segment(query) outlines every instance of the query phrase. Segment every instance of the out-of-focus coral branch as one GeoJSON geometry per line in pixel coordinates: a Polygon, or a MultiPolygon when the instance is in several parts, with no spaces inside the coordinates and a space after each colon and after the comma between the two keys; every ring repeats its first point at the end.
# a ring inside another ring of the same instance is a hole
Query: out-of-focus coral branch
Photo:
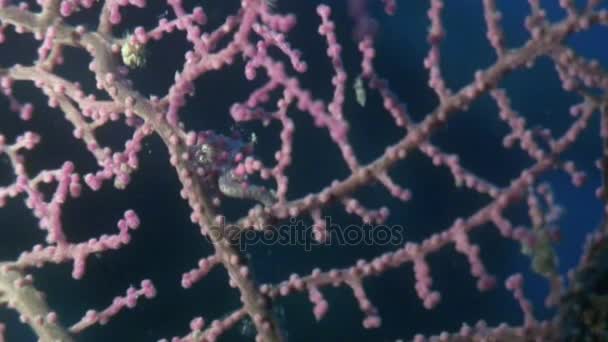
{"type": "MultiPolygon", "coordinates": [[[[12,263],[4,262],[0,264],[0,305],[7,305],[19,312],[21,321],[29,325],[35,332],[38,337],[41,341],[62,341],[69,342],[74,341],[71,334],[66,331],[58,320],[57,314],[50,309],[46,302],[44,294],[36,290],[32,284],[33,280],[31,276],[22,274],[12,263]]],[[[0,340],[2,340],[2,334],[0,330],[0,340]]]]}

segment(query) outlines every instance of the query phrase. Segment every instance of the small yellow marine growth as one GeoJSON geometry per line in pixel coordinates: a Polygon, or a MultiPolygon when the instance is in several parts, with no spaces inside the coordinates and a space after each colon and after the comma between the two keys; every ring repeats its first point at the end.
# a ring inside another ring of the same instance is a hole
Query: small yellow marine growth
{"type": "Polygon", "coordinates": [[[139,43],[131,36],[127,36],[124,41],[124,43],[121,48],[121,54],[122,60],[125,65],[130,68],[141,68],[145,66],[146,62],[146,58],[145,45],[139,43]]]}
{"type": "Polygon", "coordinates": [[[536,241],[532,244],[523,243],[522,248],[522,252],[526,255],[530,256],[532,260],[532,268],[534,272],[545,277],[549,277],[557,272],[558,259],[554,249],[553,242],[549,233],[546,229],[537,229],[539,228],[533,230],[533,235],[536,241]]]}
{"type": "Polygon", "coordinates": [[[353,87],[355,94],[357,103],[361,106],[364,107],[366,102],[366,92],[364,84],[362,79],[359,75],[355,80],[353,87]]]}

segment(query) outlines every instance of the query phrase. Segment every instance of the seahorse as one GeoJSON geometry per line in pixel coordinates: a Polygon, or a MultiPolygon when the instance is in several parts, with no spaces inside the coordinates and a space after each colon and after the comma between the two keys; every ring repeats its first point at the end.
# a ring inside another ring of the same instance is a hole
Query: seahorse
{"type": "Polygon", "coordinates": [[[242,171],[247,158],[253,155],[255,136],[248,142],[241,140],[239,136],[232,138],[209,131],[199,132],[196,143],[188,148],[189,169],[196,174],[209,189],[213,189],[228,197],[254,200],[268,207],[272,206],[277,200],[274,190],[269,190],[262,186],[251,184],[248,180],[248,174],[242,171]]]}

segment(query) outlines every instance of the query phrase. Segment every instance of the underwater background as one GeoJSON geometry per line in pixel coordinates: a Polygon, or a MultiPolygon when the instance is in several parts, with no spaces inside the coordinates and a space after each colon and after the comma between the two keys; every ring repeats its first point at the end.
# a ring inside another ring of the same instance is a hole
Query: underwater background
{"type": "MultiPolygon", "coordinates": [[[[217,268],[189,290],[180,286],[181,275],[194,267],[199,259],[212,253],[212,247],[189,220],[190,208],[179,195],[180,186],[166,149],[157,136],[146,137],[140,157],[140,168],[125,191],[114,190],[108,183],[99,191],[84,190],[80,199],[67,201],[62,220],[71,242],[116,232],[115,223],[126,209],[135,209],[143,223],[128,246],[87,259],[87,275],[77,282],[71,278],[71,264],[51,265],[33,271],[37,287],[47,294],[48,302],[67,326],[77,321],[89,309],[102,309],[131,285],[138,285],[143,278],[152,279],[159,293],[155,299],[140,301],[134,309],[124,311],[105,326],[93,326],[78,337],[78,341],[154,341],[188,333],[191,319],[202,315],[208,323],[239,307],[238,292],[229,287],[225,270],[217,268]]],[[[548,287],[545,279],[530,270],[530,258],[522,254],[516,242],[503,240],[494,226],[476,228],[470,239],[481,246],[481,257],[488,271],[498,278],[496,289],[479,293],[465,257],[449,247],[429,257],[434,290],[442,292],[442,302],[433,310],[425,310],[415,293],[412,266],[406,265],[365,281],[366,293],[382,315],[382,328],[367,330],[361,326],[363,317],[349,287],[325,288],[321,290],[331,307],[323,320],[316,322],[306,292],[278,300],[276,311],[290,341],[389,341],[458,330],[463,322],[472,325],[481,319],[493,326],[503,322],[519,326],[524,319],[512,294],[503,287],[505,278],[520,271],[525,277],[525,295],[532,300],[537,318],[548,318],[555,312],[543,306],[548,287]]],[[[412,191],[413,199],[405,204],[396,200],[381,186],[373,185],[356,192],[356,197],[368,207],[387,206],[392,214],[386,224],[401,229],[405,241],[419,241],[448,227],[456,218],[470,215],[489,202],[489,197],[455,186],[448,169],[434,166],[428,158],[417,151],[390,171],[395,180],[412,191]]],[[[372,14],[378,21],[375,67],[405,104],[414,120],[421,120],[437,106],[437,98],[427,85],[428,75],[422,64],[429,47],[426,41],[428,1],[399,1],[395,16],[385,15],[380,1],[369,1],[372,14]]],[[[505,186],[532,162],[519,148],[503,149],[502,139],[509,131],[490,96],[485,94],[465,112],[457,113],[431,140],[446,152],[458,154],[462,165],[497,185],[505,186]]],[[[598,115],[580,138],[564,156],[589,173],[585,185],[576,189],[566,173],[555,171],[540,178],[549,182],[564,212],[560,222],[561,240],[556,246],[561,274],[577,264],[586,234],[601,224],[602,206],[593,193],[602,180],[593,162],[601,155],[598,115]]],[[[203,75],[196,82],[196,94],[180,112],[186,128],[193,130],[211,130],[227,135],[236,130],[257,137],[255,155],[270,165],[280,144],[277,125],[235,124],[229,114],[230,105],[243,100],[265,80],[262,72],[253,82],[245,80],[242,59],[228,68],[203,75]]],[[[344,115],[351,125],[349,137],[361,163],[371,162],[404,134],[383,109],[380,95],[368,88],[365,107],[357,103],[352,87],[360,69],[360,55],[351,34],[353,26],[344,1],[323,1],[331,6],[345,66],[349,76],[344,115]]],[[[16,83],[15,94],[38,105],[32,122],[22,123],[9,112],[6,99],[0,96],[0,130],[10,141],[26,129],[40,132],[44,142],[27,156],[28,172],[53,168],[70,159],[83,174],[97,169],[82,143],[72,138],[71,129],[59,110],[48,108],[45,97],[31,84],[16,83]]],[[[475,70],[490,67],[497,57],[487,41],[481,1],[445,1],[443,17],[447,34],[442,46],[442,71],[448,86],[455,91],[472,81],[475,70]]],[[[499,85],[508,91],[513,108],[527,119],[530,127],[540,124],[559,136],[573,121],[568,108],[581,99],[564,91],[551,60],[544,56],[528,69],[515,70],[499,85]]],[[[308,252],[300,245],[284,246],[257,244],[247,245],[243,253],[250,258],[254,277],[261,283],[275,283],[288,278],[291,273],[309,274],[313,268],[348,267],[361,258],[369,259],[398,247],[390,245],[316,245],[308,252]]],[[[288,199],[300,198],[350,174],[325,130],[315,128],[309,115],[291,107],[289,114],[296,126],[288,199]]],[[[320,2],[310,0],[290,1],[276,0],[276,11],[294,13],[299,21],[288,37],[291,45],[300,50],[310,69],[298,79],[317,97],[327,101],[333,96],[331,63],[325,53],[326,41],[316,32],[320,22],[315,9],[320,2]]],[[[135,88],[145,95],[165,95],[189,47],[184,33],[178,31],[148,45],[147,66],[130,72],[135,88]]],[[[44,240],[37,223],[20,199],[0,209],[0,260],[13,260],[23,251],[44,240]]],[[[517,48],[529,38],[523,23],[529,12],[527,0],[499,0],[507,47],[517,48]]],[[[608,65],[608,32],[605,27],[574,35],[567,42],[580,54],[608,65]]],[[[0,66],[34,60],[37,46],[31,35],[17,35],[9,28],[6,43],[0,46],[0,66]]],[[[114,31],[119,36],[139,25],[152,28],[161,16],[172,18],[160,1],[149,1],[146,9],[126,8],[121,11],[125,19],[114,31]]],[[[64,77],[82,82],[83,88],[96,93],[94,75],[87,69],[90,58],[84,50],[65,49],[65,64],[57,70],[64,77]]],[[[216,27],[240,6],[238,0],[185,1],[189,6],[202,5],[209,18],[208,29],[216,27]]],[[[120,149],[133,130],[119,121],[98,130],[98,138],[108,146],[120,149]]],[[[19,323],[15,312],[0,309],[0,321],[8,322],[7,341],[35,341],[29,328],[19,323]]],[[[362,223],[338,206],[331,206],[322,213],[341,228],[362,223]]],[[[225,198],[221,208],[232,220],[242,216],[255,203],[225,198]]],[[[256,333],[246,321],[222,337],[221,341],[251,341],[256,333]]],[[[520,204],[507,211],[514,224],[528,224],[526,208],[520,204]]],[[[68,20],[94,27],[96,9],[80,13],[68,20]]],[[[541,1],[551,20],[564,17],[556,1],[541,1]]],[[[0,155],[0,187],[13,181],[11,172],[0,155]]],[[[312,224],[303,216],[303,225],[312,224]]]]}

